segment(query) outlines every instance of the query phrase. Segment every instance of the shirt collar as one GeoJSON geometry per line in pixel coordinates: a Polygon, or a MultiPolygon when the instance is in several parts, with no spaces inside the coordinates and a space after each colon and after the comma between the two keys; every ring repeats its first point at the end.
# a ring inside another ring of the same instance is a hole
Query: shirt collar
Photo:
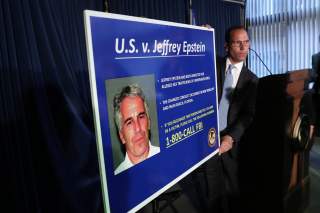
{"type": "MultiPolygon", "coordinates": [[[[236,71],[240,72],[241,71],[244,63],[243,61],[240,62],[232,65],[238,70],[236,71]]],[[[231,63],[230,58],[229,60],[229,56],[226,61],[226,71],[231,63]]]]}
{"type": "MultiPolygon", "coordinates": [[[[126,151],[125,160],[126,161],[130,164],[130,167],[134,165],[131,161],[129,157],[127,152],[126,151]]],[[[149,158],[151,154],[151,145],[152,147],[150,140],[149,141],[149,152],[147,158],[149,158]]]]}

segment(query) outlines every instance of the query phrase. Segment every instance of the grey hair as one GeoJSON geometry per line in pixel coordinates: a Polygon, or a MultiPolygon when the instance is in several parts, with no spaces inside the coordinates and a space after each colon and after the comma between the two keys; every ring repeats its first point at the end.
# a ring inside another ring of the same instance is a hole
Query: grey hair
{"type": "Polygon", "coordinates": [[[144,104],[144,105],[148,119],[149,119],[149,110],[148,105],[146,101],[145,96],[141,88],[136,84],[131,84],[133,85],[130,85],[123,87],[120,93],[116,94],[113,100],[114,112],[115,119],[115,123],[117,127],[118,131],[121,130],[122,126],[121,127],[122,117],[120,111],[120,106],[122,101],[127,97],[135,97],[135,96],[139,97],[143,100],[144,104]]]}

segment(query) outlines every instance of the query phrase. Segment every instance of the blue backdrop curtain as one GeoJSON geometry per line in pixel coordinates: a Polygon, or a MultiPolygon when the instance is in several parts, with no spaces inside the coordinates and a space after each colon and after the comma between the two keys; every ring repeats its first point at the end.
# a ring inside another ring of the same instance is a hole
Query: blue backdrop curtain
{"type": "Polygon", "coordinates": [[[221,1],[223,0],[192,0],[192,7],[194,14],[195,21],[197,25],[201,25],[208,24],[214,28],[215,28],[216,42],[216,50],[218,55],[223,56],[225,55],[224,46],[224,40],[225,42],[224,36],[226,29],[232,26],[244,24],[244,9],[242,5],[234,3],[226,2],[221,1]]]}
{"type": "Polygon", "coordinates": [[[93,126],[89,84],[87,70],[86,54],[82,13],[84,9],[103,10],[104,1],[98,0],[72,0],[64,1],[50,0],[46,1],[36,0],[0,0],[0,98],[1,142],[0,152],[1,164],[1,198],[0,212],[101,212],[101,197],[97,157],[93,126]]]}
{"type": "Polygon", "coordinates": [[[199,26],[205,24],[209,24],[216,29],[216,48],[218,55],[223,56],[225,55],[224,47],[224,34],[227,28],[231,26],[244,24],[244,7],[239,4],[227,2],[221,0],[148,0],[107,0],[108,12],[128,15],[151,18],[156,19],[176,22],[190,24],[190,10],[192,7],[195,24],[199,26]]]}
{"type": "Polygon", "coordinates": [[[184,23],[188,23],[188,18],[189,0],[134,0],[136,1],[128,0],[107,0],[108,12],[122,14],[155,19],[175,22],[184,23]]]}

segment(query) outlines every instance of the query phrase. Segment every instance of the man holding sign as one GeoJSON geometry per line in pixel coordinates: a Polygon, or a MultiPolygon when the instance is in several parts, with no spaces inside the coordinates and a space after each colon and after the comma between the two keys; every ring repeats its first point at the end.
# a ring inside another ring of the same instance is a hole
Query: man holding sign
{"type": "Polygon", "coordinates": [[[217,65],[218,83],[219,87],[218,91],[219,95],[219,122],[221,142],[219,153],[221,155],[226,196],[228,212],[235,212],[239,211],[239,200],[238,165],[238,146],[245,132],[252,122],[255,111],[256,94],[258,82],[257,76],[248,69],[244,63],[249,52],[250,42],[248,34],[246,30],[243,26],[235,26],[228,29],[225,35],[225,49],[227,53],[227,57],[217,60],[217,65]]]}

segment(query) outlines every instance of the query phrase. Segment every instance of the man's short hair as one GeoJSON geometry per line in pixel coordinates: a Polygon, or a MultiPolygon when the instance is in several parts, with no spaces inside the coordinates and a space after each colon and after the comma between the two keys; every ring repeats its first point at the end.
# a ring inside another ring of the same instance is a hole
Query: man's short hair
{"type": "Polygon", "coordinates": [[[225,35],[225,41],[228,45],[230,43],[231,37],[231,33],[236,30],[243,30],[247,32],[246,28],[244,26],[240,25],[237,25],[239,26],[233,26],[227,29],[225,35]]]}
{"type": "Polygon", "coordinates": [[[129,97],[139,97],[143,100],[144,104],[144,105],[148,119],[149,119],[149,112],[148,105],[146,101],[145,96],[142,90],[138,85],[134,84],[133,85],[129,85],[122,88],[121,92],[115,95],[113,102],[114,106],[114,111],[115,121],[118,131],[121,130],[122,126],[121,125],[121,121],[122,117],[120,111],[120,105],[124,98],[129,97]]]}

